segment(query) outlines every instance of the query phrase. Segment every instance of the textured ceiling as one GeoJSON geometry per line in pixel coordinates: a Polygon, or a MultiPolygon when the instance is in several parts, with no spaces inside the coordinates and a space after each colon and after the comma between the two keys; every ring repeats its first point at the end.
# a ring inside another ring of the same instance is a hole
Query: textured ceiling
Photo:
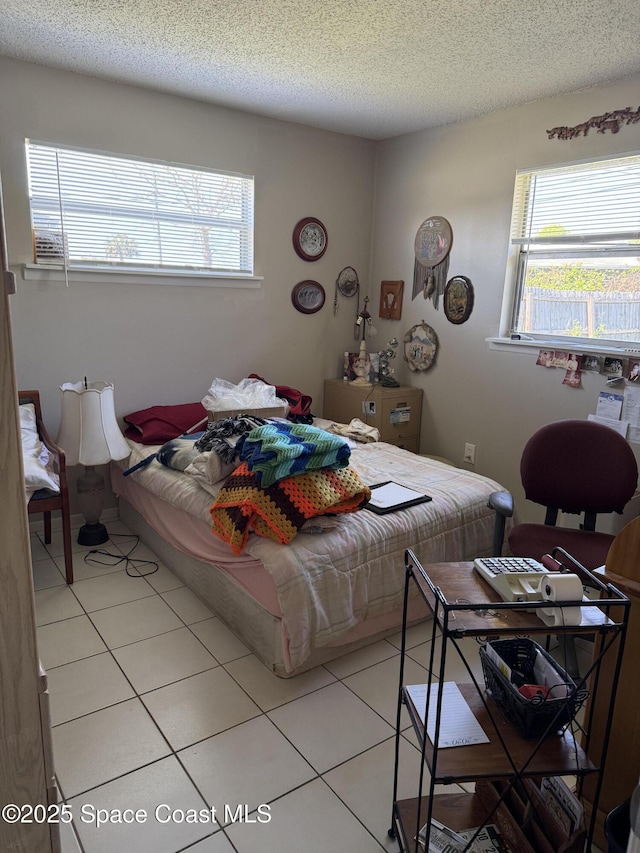
{"type": "Polygon", "coordinates": [[[454,122],[494,110],[618,79],[640,71],[640,3],[636,0],[342,0],[60,0],[3,0],[0,27],[0,54],[116,81],[125,82],[270,116],[375,139],[454,122]]]}

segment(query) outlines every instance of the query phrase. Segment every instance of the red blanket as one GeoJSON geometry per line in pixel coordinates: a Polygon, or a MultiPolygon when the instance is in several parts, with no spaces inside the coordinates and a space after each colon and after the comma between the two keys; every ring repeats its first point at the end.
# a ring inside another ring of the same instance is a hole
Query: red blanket
{"type": "Polygon", "coordinates": [[[180,436],[201,422],[199,427],[200,431],[206,427],[207,412],[201,402],[188,404],[155,406],[126,415],[123,420],[129,425],[125,431],[125,435],[135,441],[146,445],[161,444],[180,436]]]}

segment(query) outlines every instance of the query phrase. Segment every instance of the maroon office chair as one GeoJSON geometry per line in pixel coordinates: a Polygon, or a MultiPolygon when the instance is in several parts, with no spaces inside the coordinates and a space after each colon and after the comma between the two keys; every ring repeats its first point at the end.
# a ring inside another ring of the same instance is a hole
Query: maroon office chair
{"type": "MultiPolygon", "coordinates": [[[[540,428],[528,441],[521,456],[520,472],[526,498],[547,508],[544,524],[526,523],[514,525],[509,533],[508,545],[511,555],[538,559],[560,546],[590,572],[605,564],[609,549],[615,537],[595,530],[598,513],[621,513],[637,487],[638,471],[635,455],[626,440],[614,430],[596,422],[570,419],[551,423],[540,428]],[[584,515],[579,529],[556,527],[558,512],[584,515]]],[[[496,492],[489,497],[489,505],[497,511],[494,533],[494,555],[502,554],[506,518],[513,515],[513,499],[509,492],[496,492]]],[[[579,677],[579,666],[573,636],[564,633],[558,636],[564,669],[573,677],[579,677]]]]}
{"type": "MultiPolygon", "coordinates": [[[[521,479],[527,499],[547,507],[544,524],[526,523],[513,525],[508,537],[508,549],[513,555],[539,559],[556,547],[561,547],[588,569],[593,570],[605,564],[608,551],[615,536],[596,531],[596,517],[602,513],[622,513],[637,487],[638,469],[634,454],[626,440],[615,430],[596,422],[571,419],[551,423],[540,428],[528,441],[523,452],[520,465],[521,479]],[[555,526],[559,512],[584,515],[579,530],[555,526]]],[[[506,518],[513,516],[513,498],[508,492],[496,492],[490,496],[489,505],[496,510],[496,525],[494,535],[494,554],[502,554],[506,518]]]]}

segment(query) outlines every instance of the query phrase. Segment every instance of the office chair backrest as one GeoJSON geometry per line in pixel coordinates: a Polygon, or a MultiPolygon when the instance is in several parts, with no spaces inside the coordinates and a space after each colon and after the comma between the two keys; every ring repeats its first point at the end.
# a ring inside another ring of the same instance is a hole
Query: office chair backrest
{"type": "Polygon", "coordinates": [[[638,470],[635,456],[626,440],[614,430],[597,422],[578,420],[563,420],[543,426],[531,438],[525,447],[521,460],[521,478],[527,499],[547,507],[546,524],[556,524],[558,510],[568,513],[585,513],[584,529],[595,530],[595,518],[598,513],[622,512],[626,504],[632,497],[637,486],[638,470]]]}

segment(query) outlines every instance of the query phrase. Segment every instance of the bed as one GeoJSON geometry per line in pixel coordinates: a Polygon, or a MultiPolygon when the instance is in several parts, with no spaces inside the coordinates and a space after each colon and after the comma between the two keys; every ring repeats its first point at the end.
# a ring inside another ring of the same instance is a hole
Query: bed
{"type": "MultiPolygon", "coordinates": [[[[288,678],[398,631],[401,625],[405,549],[410,546],[422,563],[465,560],[492,553],[494,514],[487,506],[488,494],[502,487],[490,479],[382,442],[353,444],[349,464],[367,485],[392,480],[428,493],[432,501],[380,516],[366,509],[336,517],[323,532],[299,533],[287,546],[253,534],[240,555],[211,533],[210,508],[215,490],[205,489],[193,476],[167,468],[155,462],[125,478],[123,471],[159,448],[130,441],[131,458],[112,464],[112,486],[119,499],[120,517],[159,557],[276,675],[288,678]]],[[[425,619],[424,605],[412,598],[409,610],[410,620],[425,619]]]]}

